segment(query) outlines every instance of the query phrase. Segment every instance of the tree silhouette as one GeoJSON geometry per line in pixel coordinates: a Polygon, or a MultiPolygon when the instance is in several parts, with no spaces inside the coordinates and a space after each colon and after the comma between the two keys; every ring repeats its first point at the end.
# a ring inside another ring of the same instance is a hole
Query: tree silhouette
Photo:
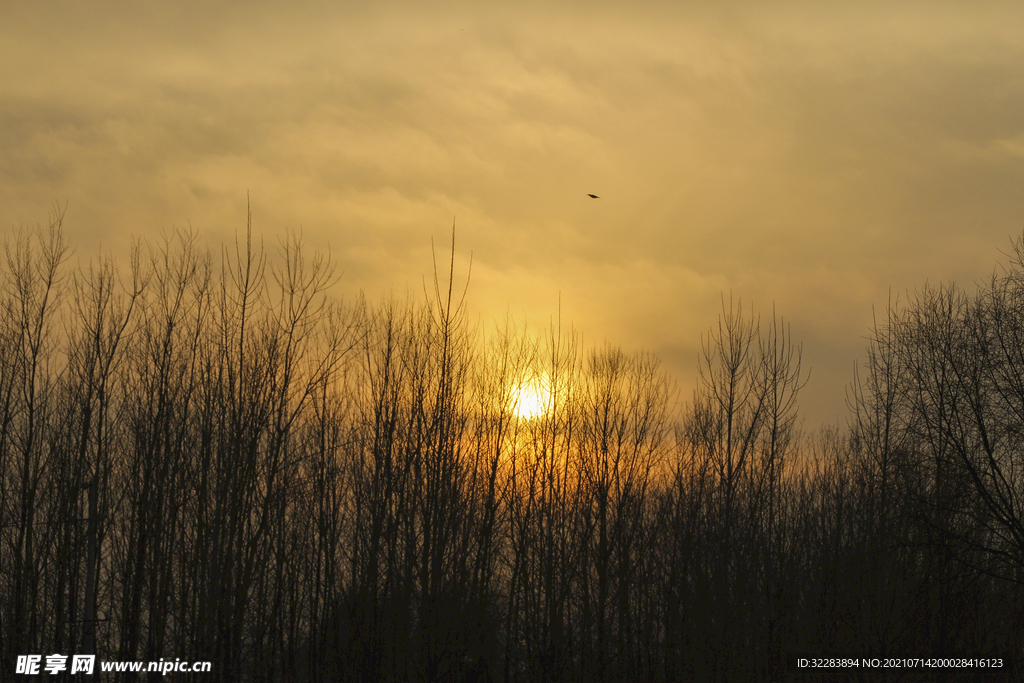
{"type": "MultiPolygon", "coordinates": [[[[30,653],[96,654],[100,661],[211,661],[211,673],[178,675],[196,681],[538,681],[822,680],[796,667],[798,657],[849,655],[1003,658],[1004,666],[985,670],[987,681],[1019,678],[1024,532],[1021,522],[1024,312],[1024,246],[972,296],[951,285],[917,291],[878,322],[849,392],[849,427],[801,432],[797,399],[807,376],[789,326],[774,312],[763,320],[730,298],[704,340],[698,385],[685,403],[653,354],[586,345],[559,321],[539,334],[510,318],[489,328],[471,323],[454,258],[420,298],[342,301],[334,296],[334,265],[287,234],[276,251],[265,251],[247,223],[245,236],[213,258],[190,232],[176,231],[134,249],[124,265],[107,256],[68,270],[60,209],[47,229],[16,233],[7,239],[0,286],[0,645],[6,666],[30,653]],[[536,411],[517,410],[525,386],[538,390],[536,411]]],[[[903,669],[900,680],[972,679],[978,670],[903,669]]]]}

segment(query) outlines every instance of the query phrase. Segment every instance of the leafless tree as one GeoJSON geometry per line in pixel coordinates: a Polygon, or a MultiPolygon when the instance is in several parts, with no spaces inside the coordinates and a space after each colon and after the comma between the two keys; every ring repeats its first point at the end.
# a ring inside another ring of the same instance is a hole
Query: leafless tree
{"type": "Polygon", "coordinates": [[[4,476],[0,505],[4,536],[5,621],[9,624],[2,648],[9,662],[18,654],[33,651],[40,646],[49,607],[44,601],[44,562],[61,532],[61,518],[46,515],[47,510],[60,513],[66,506],[56,502],[69,483],[50,476],[51,458],[60,459],[50,447],[50,425],[59,418],[54,392],[58,389],[59,340],[56,319],[63,290],[62,266],[69,251],[63,236],[64,212],[59,206],[53,213],[47,230],[21,231],[5,243],[5,274],[2,325],[4,347],[0,382],[3,404],[0,428],[0,463],[4,476]]]}
{"type": "Polygon", "coordinates": [[[309,254],[296,234],[286,234],[277,252],[265,252],[251,228],[215,260],[189,231],[176,231],[132,252],[126,265],[104,257],[62,276],[66,253],[58,210],[49,231],[16,234],[6,244],[0,301],[0,647],[8,662],[21,653],[94,650],[103,660],[176,658],[214,662],[210,681],[568,681],[787,680],[796,657],[842,653],[1003,655],[1020,649],[1024,543],[1020,509],[1024,407],[1024,242],[1007,265],[971,295],[952,285],[920,289],[878,321],[849,394],[850,426],[802,434],[797,400],[806,377],[790,327],[775,313],[763,321],[730,299],[704,342],[698,387],[684,406],[654,355],[609,345],[591,348],[559,321],[540,334],[511,319],[487,329],[469,321],[455,253],[420,295],[368,304],[334,297],[335,271],[328,255],[309,254]]]}

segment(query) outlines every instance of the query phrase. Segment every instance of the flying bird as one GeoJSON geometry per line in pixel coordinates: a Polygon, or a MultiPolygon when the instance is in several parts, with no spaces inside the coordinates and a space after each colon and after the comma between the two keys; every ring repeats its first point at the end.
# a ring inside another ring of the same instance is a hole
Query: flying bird
{"type": "Polygon", "coordinates": [[[588,196],[591,198],[596,199],[600,198],[600,197],[594,194],[589,194],[588,192],[588,196]]]}

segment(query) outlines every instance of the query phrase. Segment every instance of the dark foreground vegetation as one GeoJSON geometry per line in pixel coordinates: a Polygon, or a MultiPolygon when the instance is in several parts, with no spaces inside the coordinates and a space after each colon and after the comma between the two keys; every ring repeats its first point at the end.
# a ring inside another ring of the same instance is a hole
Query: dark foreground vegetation
{"type": "Polygon", "coordinates": [[[780,320],[759,321],[731,303],[705,341],[701,380],[689,401],[680,401],[654,357],[610,347],[584,348],[573,333],[555,327],[536,337],[511,323],[482,331],[466,321],[458,284],[443,276],[424,296],[369,305],[332,299],[330,264],[305,257],[293,238],[270,257],[248,242],[212,257],[178,232],[119,265],[106,259],[71,268],[57,217],[49,231],[8,236],[0,294],[0,679],[12,678],[16,655],[95,652],[100,660],[210,660],[214,669],[194,681],[598,681],[1013,680],[1024,642],[1024,271],[1020,256],[971,297],[953,287],[922,289],[880,323],[852,392],[850,428],[798,433],[799,349],[780,320]],[[1004,669],[867,671],[809,675],[793,666],[797,657],[1003,657],[1004,669]],[[533,417],[519,417],[520,386],[542,386],[546,407],[533,417]]]}

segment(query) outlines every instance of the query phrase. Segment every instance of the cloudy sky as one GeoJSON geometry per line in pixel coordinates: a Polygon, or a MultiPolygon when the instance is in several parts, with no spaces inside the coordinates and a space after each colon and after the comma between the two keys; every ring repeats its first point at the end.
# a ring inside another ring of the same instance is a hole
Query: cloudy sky
{"type": "Polygon", "coordinates": [[[986,277],[1024,225],[1024,4],[998,4],[766,2],[573,2],[519,3],[163,1],[13,0],[5,3],[0,36],[0,231],[43,222],[54,202],[67,203],[66,229],[80,259],[104,249],[120,252],[132,237],[192,225],[214,251],[245,224],[246,192],[251,197],[255,228],[271,244],[284,227],[301,227],[309,246],[330,249],[345,273],[341,289],[377,299],[386,292],[420,291],[431,266],[431,237],[442,250],[456,221],[459,269],[474,261],[469,303],[485,322],[509,313],[544,328],[559,308],[587,341],[656,351],[689,396],[701,339],[730,293],[765,316],[774,309],[790,323],[813,375],[801,401],[808,426],[844,420],[844,389],[865,346],[873,308],[930,280],[971,284],[986,277]]]}

